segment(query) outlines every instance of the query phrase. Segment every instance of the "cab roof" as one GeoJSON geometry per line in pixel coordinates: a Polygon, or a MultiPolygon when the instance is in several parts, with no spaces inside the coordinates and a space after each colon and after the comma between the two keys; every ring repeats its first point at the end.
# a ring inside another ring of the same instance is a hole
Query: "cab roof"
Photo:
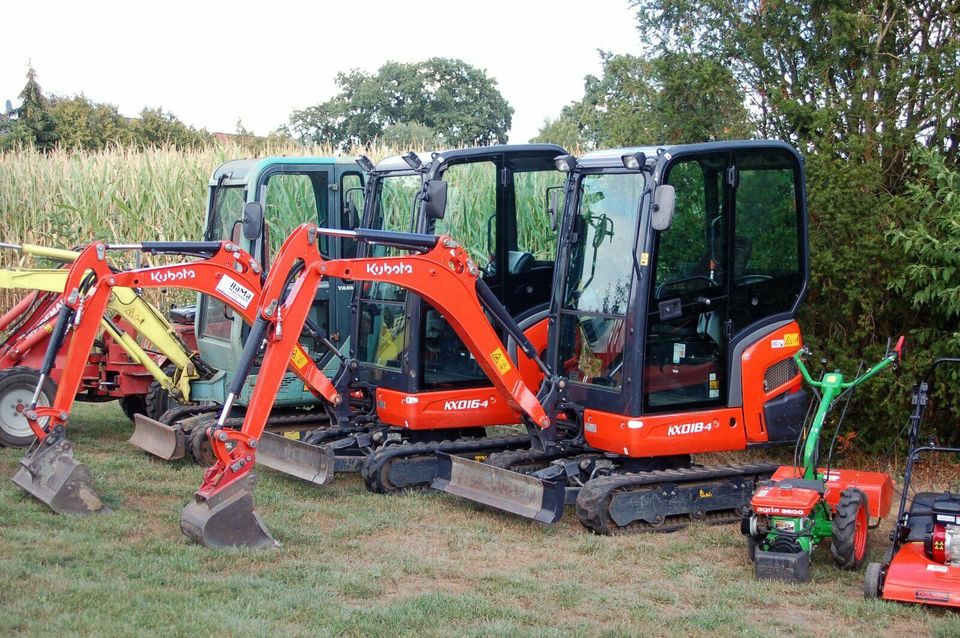
{"type": "Polygon", "coordinates": [[[586,169],[601,168],[622,167],[622,156],[642,152],[650,159],[656,159],[659,155],[668,153],[672,156],[713,152],[718,152],[765,148],[776,148],[788,151],[799,158],[796,150],[790,145],[778,140],[734,140],[687,144],[679,144],[655,146],[637,146],[598,150],[586,153],[577,158],[577,167],[586,169]]]}
{"type": "Polygon", "coordinates": [[[271,166],[280,165],[349,165],[356,166],[354,159],[350,157],[317,157],[295,156],[282,156],[251,159],[240,159],[227,161],[215,169],[210,179],[209,186],[215,186],[222,175],[227,175],[224,185],[243,185],[256,180],[260,173],[271,166]]]}

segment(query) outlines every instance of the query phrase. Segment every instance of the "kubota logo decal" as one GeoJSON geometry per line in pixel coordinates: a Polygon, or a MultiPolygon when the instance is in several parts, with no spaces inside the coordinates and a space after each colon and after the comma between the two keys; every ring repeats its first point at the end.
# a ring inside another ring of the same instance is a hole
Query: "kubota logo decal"
{"type": "Polygon", "coordinates": [[[375,276],[388,275],[404,275],[413,273],[413,269],[411,265],[399,261],[397,264],[379,263],[367,263],[366,268],[367,274],[375,276]]]}
{"type": "Polygon", "coordinates": [[[195,279],[197,276],[195,270],[188,268],[177,270],[168,270],[159,272],[155,271],[150,273],[150,278],[152,282],[159,283],[177,282],[195,279]]]}
{"type": "Polygon", "coordinates": [[[489,404],[489,400],[471,399],[473,400],[449,400],[444,403],[443,410],[462,410],[487,408],[489,404]]]}
{"type": "Polygon", "coordinates": [[[667,432],[667,436],[673,436],[709,432],[718,426],[718,421],[706,422],[701,421],[674,425],[669,426],[667,432]]]}

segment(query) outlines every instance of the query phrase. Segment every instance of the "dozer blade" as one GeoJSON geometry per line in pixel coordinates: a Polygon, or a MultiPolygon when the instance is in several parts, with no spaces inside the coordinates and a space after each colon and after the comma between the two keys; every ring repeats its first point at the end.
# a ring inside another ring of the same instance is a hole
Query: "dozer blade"
{"type": "Polygon", "coordinates": [[[333,449],[327,446],[315,446],[268,432],[262,432],[257,449],[257,462],[267,467],[318,485],[326,485],[332,482],[334,478],[335,459],[333,449]]]}
{"type": "Polygon", "coordinates": [[[244,547],[254,549],[266,549],[278,547],[279,543],[271,535],[254,509],[252,493],[257,481],[256,475],[252,472],[207,499],[198,494],[182,510],[180,523],[182,532],[190,539],[203,546],[214,549],[236,547],[244,547]]]}
{"type": "Polygon", "coordinates": [[[15,484],[48,506],[55,512],[61,514],[92,514],[109,513],[110,509],[103,504],[93,486],[93,478],[88,466],[73,459],[73,444],[64,438],[50,444],[41,443],[22,460],[12,479],[15,484]]]}
{"type": "Polygon", "coordinates": [[[138,413],[134,415],[134,431],[130,438],[129,443],[153,455],[166,460],[176,460],[185,457],[185,437],[181,428],[168,425],[138,413]]]}
{"type": "Polygon", "coordinates": [[[556,523],[563,515],[565,492],[563,484],[534,477],[467,459],[438,452],[438,476],[432,483],[433,488],[469,499],[479,503],[548,524],[556,523]]]}

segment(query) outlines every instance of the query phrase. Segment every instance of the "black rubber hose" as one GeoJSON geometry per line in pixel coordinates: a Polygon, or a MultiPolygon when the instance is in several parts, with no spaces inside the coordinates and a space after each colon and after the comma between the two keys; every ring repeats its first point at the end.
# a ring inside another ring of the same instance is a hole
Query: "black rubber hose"
{"type": "Polygon", "coordinates": [[[264,339],[268,325],[267,320],[258,315],[254,322],[248,335],[247,340],[241,353],[229,390],[234,396],[239,396],[252,368],[264,339]]]}

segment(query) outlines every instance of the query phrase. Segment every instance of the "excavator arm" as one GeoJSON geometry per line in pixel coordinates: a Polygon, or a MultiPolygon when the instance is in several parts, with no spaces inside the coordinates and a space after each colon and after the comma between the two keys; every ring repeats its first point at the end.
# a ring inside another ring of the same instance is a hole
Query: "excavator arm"
{"type": "Polygon", "coordinates": [[[252,490],[256,479],[251,474],[260,444],[267,440],[264,429],[280,380],[320,282],[326,277],[395,284],[412,291],[440,310],[498,390],[537,427],[546,428],[551,422],[535,394],[527,387],[484,311],[488,309],[529,355],[537,356],[534,348],[479,278],[479,270],[464,249],[450,237],[368,230],[348,231],[324,231],[311,224],[302,224],[288,237],[275,259],[264,289],[261,304],[220,418],[222,424],[229,411],[229,404],[241,388],[263,339],[267,345],[243,425],[238,431],[211,427],[210,436],[217,463],[207,470],[201,487],[181,515],[181,528],[189,537],[206,546],[217,547],[237,545],[268,547],[276,544],[253,511],[252,490]],[[357,240],[394,246],[412,252],[404,256],[327,260],[319,253],[317,239],[320,234],[348,235],[357,240]]]}

